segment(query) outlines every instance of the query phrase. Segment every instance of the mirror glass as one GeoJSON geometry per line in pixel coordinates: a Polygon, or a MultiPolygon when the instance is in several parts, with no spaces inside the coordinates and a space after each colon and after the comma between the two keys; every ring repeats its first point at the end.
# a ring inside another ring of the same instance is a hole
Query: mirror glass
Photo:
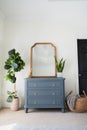
{"type": "Polygon", "coordinates": [[[54,46],[51,45],[53,44],[39,44],[37,43],[36,45],[32,47],[32,52],[31,50],[32,58],[31,56],[32,60],[30,61],[32,61],[31,65],[32,71],[32,77],[49,77],[53,76],[52,77],[56,76],[55,67],[55,50],[54,46]]]}

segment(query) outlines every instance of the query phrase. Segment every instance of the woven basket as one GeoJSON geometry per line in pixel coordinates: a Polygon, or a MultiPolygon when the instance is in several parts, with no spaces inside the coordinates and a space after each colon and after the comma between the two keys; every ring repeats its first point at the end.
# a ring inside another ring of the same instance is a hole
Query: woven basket
{"type": "MultiPolygon", "coordinates": [[[[68,108],[68,110],[75,112],[87,112],[87,96],[84,90],[83,91],[83,95],[81,97],[79,94],[79,98],[76,99],[75,103],[74,110],[71,110],[68,104],[67,105],[67,101],[66,103],[68,108]]],[[[70,91],[68,95],[66,96],[66,100],[68,96],[72,94],[72,91],[70,91]]]]}
{"type": "Polygon", "coordinates": [[[83,96],[85,97],[81,97],[77,99],[75,103],[75,107],[74,112],[87,112],[87,96],[83,96]]]}

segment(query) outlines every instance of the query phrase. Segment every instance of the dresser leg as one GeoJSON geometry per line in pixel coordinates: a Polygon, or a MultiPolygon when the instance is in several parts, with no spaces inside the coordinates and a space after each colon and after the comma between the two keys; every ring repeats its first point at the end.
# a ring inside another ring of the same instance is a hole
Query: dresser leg
{"type": "Polygon", "coordinates": [[[65,112],[65,108],[63,108],[60,110],[64,113],[65,112]]]}
{"type": "Polygon", "coordinates": [[[28,113],[28,108],[25,108],[25,113],[28,113]]]}

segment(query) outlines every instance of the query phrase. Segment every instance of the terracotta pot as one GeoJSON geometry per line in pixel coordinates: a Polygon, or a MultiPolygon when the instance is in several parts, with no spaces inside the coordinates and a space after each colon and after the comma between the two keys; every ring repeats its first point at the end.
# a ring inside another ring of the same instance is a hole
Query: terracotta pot
{"type": "Polygon", "coordinates": [[[11,104],[11,107],[10,107],[12,111],[17,111],[19,108],[19,98],[17,97],[18,98],[14,98],[11,104]]]}

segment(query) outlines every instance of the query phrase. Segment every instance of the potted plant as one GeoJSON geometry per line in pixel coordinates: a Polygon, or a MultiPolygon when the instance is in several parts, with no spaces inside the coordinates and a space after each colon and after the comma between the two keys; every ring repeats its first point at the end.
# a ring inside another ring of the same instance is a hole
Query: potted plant
{"type": "Polygon", "coordinates": [[[20,53],[15,51],[17,50],[15,49],[13,49],[9,51],[8,54],[9,57],[8,58],[5,62],[4,68],[7,70],[7,75],[6,73],[5,79],[9,81],[14,84],[14,91],[13,92],[9,91],[8,92],[7,91],[8,95],[7,101],[9,102],[13,102],[12,103],[11,109],[14,110],[18,110],[18,106],[17,106],[19,103],[19,99],[17,95],[16,86],[16,77],[15,73],[21,71],[23,68],[24,70],[25,63],[21,58],[20,53]]]}
{"type": "Polygon", "coordinates": [[[8,91],[7,92],[8,95],[7,102],[12,102],[14,98],[18,98],[17,94],[16,93],[18,92],[8,91]]]}
{"type": "Polygon", "coordinates": [[[64,69],[65,64],[65,60],[62,59],[64,58],[62,58],[58,60],[55,58],[56,65],[57,73],[57,77],[62,77],[62,73],[64,69]]]}

